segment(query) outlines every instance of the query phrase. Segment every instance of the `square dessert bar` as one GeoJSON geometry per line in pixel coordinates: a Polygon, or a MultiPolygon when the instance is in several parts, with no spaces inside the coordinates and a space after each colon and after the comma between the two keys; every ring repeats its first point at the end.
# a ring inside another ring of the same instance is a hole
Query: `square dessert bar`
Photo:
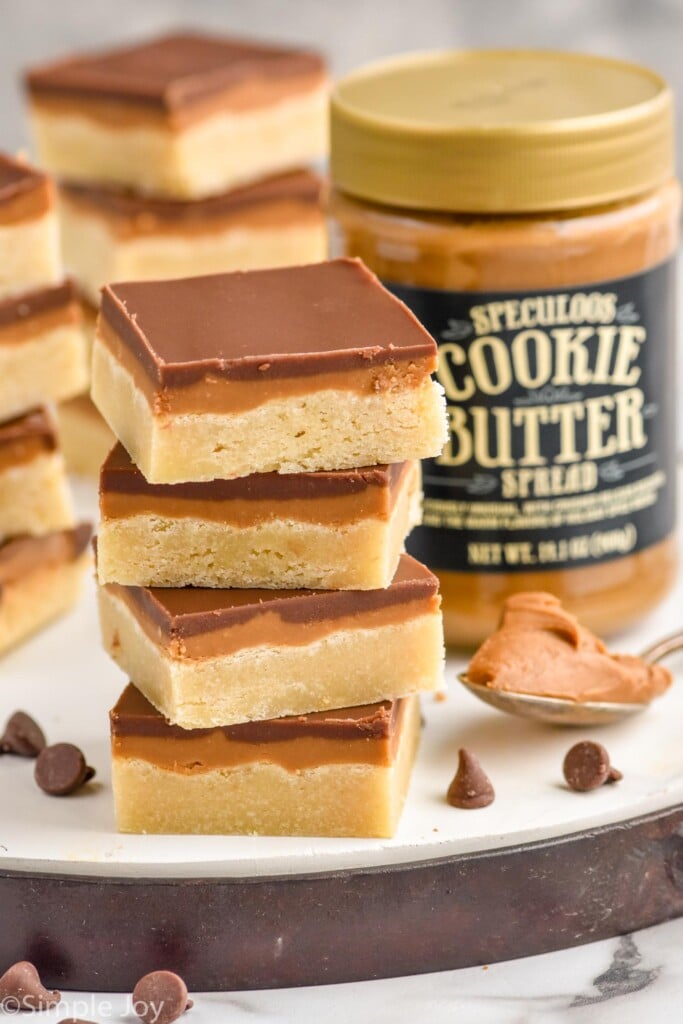
{"type": "Polygon", "coordinates": [[[298,171],[278,176],[207,199],[190,201],[152,198],[93,185],[62,184],[59,189],[59,208],[64,262],[90,300],[98,304],[101,287],[110,282],[172,278],[309,263],[326,258],[326,225],[320,202],[321,180],[309,171],[298,171]]]}
{"type": "Polygon", "coordinates": [[[186,729],[204,728],[369,703],[442,687],[443,637],[437,578],[408,555],[402,555],[392,584],[386,589],[366,591],[338,591],[180,588],[156,589],[107,584],[99,588],[101,624],[105,649],[142,692],[170,721],[186,729]]]}
{"type": "Polygon", "coordinates": [[[46,402],[63,400],[84,391],[88,383],[85,338],[81,323],[80,306],[73,286],[69,282],[25,293],[19,297],[0,300],[0,421],[19,415],[46,402]]]}
{"type": "Polygon", "coordinates": [[[119,184],[147,193],[191,199],[202,198],[266,176],[308,164],[324,155],[327,147],[327,78],[321,57],[303,50],[260,45],[244,40],[180,32],[136,45],[68,59],[30,71],[27,77],[31,116],[40,162],[64,180],[119,184]]]}
{"type": "Polygon", "coordinates": [[[53,184],[46,175],[22,162],[0,154],[0,299],[26,291],[57,283],[61,272],[58,232],[53,184]]]}
{"type": "Polygon", "coordinates": [[[45,409],[37,409],[23,416],[0,424],[0,542],[7,538],[25,534],[39,535],[73,526],[73,514],[63,458],[58,449],[55,425],[45,409]]]}
{"type": "Polygon", "coordinates": [[[98,581],[142,586],[173,587],[371,589],[390,586],[407,532],[420,520],[420,465],[410,462],[360,469],[304,474],[260,474],[229,480],[169,485],[149,484],[120,444],[107,457],[100,475],[100,525],[98,535],[98,581]]]}
{"type": "Polygon", "coordinates": [[[442,388],[429,376],[436,367],[436,344],[407,308],[389,293],[359,260],[337,260],[313,265],[156,282],[116,284],[104,288],[93,354],[93,400],[149,482],[164,483],[225,479],[265,472],[311,472],[397,462],[437,455],[444,444],[446,427],[442,388]]]}
{"type": "Polygon", "coordinates": [[[88,394],[81,394],[58,405],[56,412],[58,427],[59,443],[68,471],[80,475],[98,479],[103,462],[116,443],[116,438],[92,402],[88,394]]]}
{"type": "Polygon", "coordinates": [[[261,722],[188,731],[171,724],[130,684],[111,713],[112,773],[118,831],[133,833],[173,833],[391,837],[398,826],[419,738],[420,721],[419,702],[415,696],[389,702],[261,722]]]}
{"type": "Polygon", "coordinates": [[[0,543],[0,652],[6,651],[70,608],[78,598],[85,572],[90,563],[89,541],[91,534],[91,526],[83,524],[75,528],[53,532],[40,537],[20,537],[0,543]]]}

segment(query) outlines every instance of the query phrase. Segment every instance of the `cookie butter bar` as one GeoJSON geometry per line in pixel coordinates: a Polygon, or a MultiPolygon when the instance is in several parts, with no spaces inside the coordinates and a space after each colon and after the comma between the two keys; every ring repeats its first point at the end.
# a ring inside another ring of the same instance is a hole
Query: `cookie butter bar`
{"type": "Polygon", "coordinates": [[[84,335],[81,324],[79,304],[72,284],[66,283],[25,293],[19,297],[0,300],[0,421],[19,415],[47,401],[57,401],[71,397],[87,388],[88,376],[84,335]]]}
{"type": "Polygon", "coordinates": [[[387,587],[392,581],[407,532],[420,520],[420,475],[418,463],[412,462],[363,469],[305,474],[258,474],[233,480],[169,485],[149,485],[120,444],[107,457],[100,476],[100,526],[98,536],[98,574],[100,582],[163,587],[186,586],[268,588],[369,589],[387,587]]]}
{"type": "Polygon", "coordinates": [[[306,170],[278,176],[204,200],[189,201],[151,198],[90,185],[60,185],[59,206],[63,255],[66,265],[90,300],[99,304],[99,291],[107,282],[171,278],[308,263],[326,258],[326,229],[320,201],[321,179],[306,170]]]}
{"type": "Polygon", "coordinates": [[[0,545],[0,652],[7,650],[70,608],[78,598],[84,574],[90,562],[88,545],[92,529],[84,524],[75,528],[50,533],[40,537],[21,537],[9,540],[0,545]]]}
{"type": "Polygon", "coordinates": [[[404,461],[439,454],[445,439],[445,417],[442,388],[429,377],[436,366],[436,344],[408,309],[388,292],[359,260],[337,260],[314,265],[158,282],[115,284],[105,288],[94,346],[92,395],[96,404],[149,482],[166,483],[232,478],[260,472],[308,472],[404,461]]]}
{"type": "Polygon", "coordinates": [[[0,540],[22,534],[39,535],[73,526],[73,515],[63,459],[58,449],[54,423],[44,409],[38,409],[21,417],[0,424],[0,540]]]}
{"type": "Polygon", "coordinates": [[[123,832],[391,837],[398,826],[419,738],[419,701],[415,696],[389,702],[261,722],[190,731],[172,725],[130,684],[111,713],[112,775],[118,829],[123,832]]]}
{"type": "Polygon", "coordinates": [[[118,49],[68,59],[30,71],[27,76],[31,118],[40,161],[60,179],[124,185],[147,193],[190,199],[202,198],[269,175],[305,165],[323,156],[327,145],[327,78],[321,57],[305,51],[260,45],[245,40],[181,33],[118,49]]]}
{"type": "Polygon", "coordinates": [[[160,711],[171,721],[184,728],[203,728],[361,704],[442,687],[443,638],[437,577],[407,555],[402,555],[393,582],[387,589],[366,591],[336,591],[184,588],[156,589],[107,584],[99,589],[101,623],[105,649],[160,711]]]}
{"type": "Polygon", "coordinates": [[[44,286],[55,284],[59,281],[61,272],[57,223],[53,185],[45,175],[24,163],[0,154],[0,299],[44,286]]]}

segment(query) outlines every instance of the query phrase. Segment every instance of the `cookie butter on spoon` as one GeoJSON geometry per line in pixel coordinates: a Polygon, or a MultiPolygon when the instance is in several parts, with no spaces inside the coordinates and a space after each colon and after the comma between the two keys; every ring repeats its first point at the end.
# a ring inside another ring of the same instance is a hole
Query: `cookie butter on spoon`
{"type": "Polygon", "coordinates": [[[607,721],[645,708],[651,700],[665,692],[673,680],[669,671],[642,658],[610,653],[601,640],[578,622],[553,595],[542,592],[521,592],[506,599],[499,628],[478,649],[461,681],[480,698],[506,711],[563,724],[587,724],[607,721]]]}

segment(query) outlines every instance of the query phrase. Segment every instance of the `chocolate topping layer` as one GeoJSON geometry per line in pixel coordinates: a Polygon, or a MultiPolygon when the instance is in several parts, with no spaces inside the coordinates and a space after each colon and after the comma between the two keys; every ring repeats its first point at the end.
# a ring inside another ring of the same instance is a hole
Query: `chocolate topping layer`
{"type": "MultiPolygon", "coordinates": [[[[401,478],[406,462],[356,469],[325,472],[281,474],[273,473],[254,474],[230,480],[217,480],[201,483],[184,483],[169,485],[149,484],[119,442],[112,450],[103,464],[100,477],[100,497],[110,493],[150,496],[149,497],[203,501],[281,501],[295,499],[314,500],[324,497],[352,495],[361,493],[371,488],[393,490],[401,478]]],[[[0,444],[3,437],[0,429],[0,444]]]]}
{"type": "Polygon", "coordinates": [[[438,592],[438,579],[425,567],[408,555],[403,554],[391,585],[385,589],[358,591],[271,590],[259,589],[167,588],[125,587],[107,583],[107,589],[124,594],[126,601],[138,609],[158,629],[165,641],[176,641],[244,624],[269,614],[275,614],[282,623],[306,625],[370,612],[436,596],[438,592]]]}
{"type": "Polygon", "coordinates": [[[253,80],[279,81],[324,72],[324,65],[320,56],[306,51],[267,46],[233,38],[221,38],[191,33],[177,33],[135,45],[64,60],[29,71],[25,79],[32,96],[57,96],[106,100],[173,113],[203,102],[215,95],[225,93],[253,80]]]}
{"type": "Polygon", "coordinates": [[[44,213],[52,206],[53,190],[51,183],[45,174],[26,164],[0,153],[0,224],[5,225],[37,217],[44,213]]]}
{"type": "Polygon", "coordinates": [[[0,154],[0,204],[13,199],[18,193],[27,191],[37,186],[45,180],[45,175],[29,166],[14,159],[4,154],[0,154]]]}
{"type": "Polygon", "coordinates": [[[355,707],[262,721],[256,721],[212,729],[185,730],[168,722],[131,683],[124,692],[110,715],[112,733],[113,737],[131,735],[188,739],[221,733],[226,739],[255,744],[280,742],[302,737],[363,741],[389,738],[397,728],[405,699],[355,707]]]}
{"type": "Polygon", "coordinates": [[[30,318],[57,311],[77,304],[78,298],[76,290],[72,282],[67,280],[61,284],[26,292],[17,297],[13,297],[0,301],[0,329],[20,323],[30,318]]]}
{"type": "Polygon", "coordinates": [[[422,376],[436,367],[436,343],[402,302],[393,297],[360,261],[343,259],[300,267],[234,273],[167,281],[114,284],[103,288],[101,316],[157,386],[185,386],[207,379],[238,381],[301,377],[338,371],[370,370],[376,366],[426,360],[422,376]]]}
{"type": "Polygon", "coordinates": [[[166,222],[179,228],[197,221],[212,220],[246,208],[286,200],[315,205],[319,204],[322,185],[321,179],[310,171],[302,170],[276,176],[205,199],[188,201],[156,198],[94,185],[84,185],[72,183],[60,183],[59,190],[67,199],[121,221],[140,223],[149,220],[152,225],[156,222],[166,222]]]}
{"type": "Polygon", "coordinates": [[[24,461],[22,451],[32,454],[42,451],[50,452],[56,450],[57,442],[55,426],[47,410],[40,408],[0,424],[0,467],[8,460],[12,462],[24,461]]]}
{"type": "Polygon", "coordinates": [[[578,622],[553,595],[541,592],[522,592],[509,597],[505,603],[499,629],[481,645],[469,664],[466,677],[474,683],[505,691],[563,698],[574,701],[647,702],[664,692],[671,685],[672,677],[668,670],[658,665],[649,665],[637,657],[611,654],[600,640],[578,622]]]}
{"type": "Polygon", "coordinates": [[[82,523],[72,529],[50,533],[40,537],[23,536],[9,540],[0,545],[0,596],[4,587],[19,580],[32,571],[75,560],[85,551],[92,535],[92,529],[89,523],[82,523]]]}

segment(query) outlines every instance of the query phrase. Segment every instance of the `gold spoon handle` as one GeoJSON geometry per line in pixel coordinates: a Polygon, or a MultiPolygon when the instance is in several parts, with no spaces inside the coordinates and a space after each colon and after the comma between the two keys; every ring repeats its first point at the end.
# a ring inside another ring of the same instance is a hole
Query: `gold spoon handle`
{"type": "Polygon", "coordinates": [[[640,656],[642,660],[654,665],[670,654],[679,650],[683,649],[683,631],[680,631],[652,644],[642,652],[640,656]]]}

